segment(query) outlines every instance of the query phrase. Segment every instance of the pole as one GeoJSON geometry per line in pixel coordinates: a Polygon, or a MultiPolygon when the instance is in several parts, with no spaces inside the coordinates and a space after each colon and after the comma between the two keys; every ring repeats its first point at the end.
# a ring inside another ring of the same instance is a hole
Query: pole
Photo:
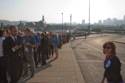
{"type": "Polygon", "coordinates": [[[62,35],[63,33],[63,12],[61,13],[62,15],[62,35]]]}
{"type": "Polygon", "coordinates": [[[89,1],[89,17],[88,21],[89,19],[88,28],[88,34],[90,34],[90,0],[89,1]]]}
{"type": "Polygon", "coordinates": [[[70,38],[72,35],[72,31],[71,33],[72,25],[72,13],[70,16],[70,30],[69,28],[70,34],[70,38]]]}

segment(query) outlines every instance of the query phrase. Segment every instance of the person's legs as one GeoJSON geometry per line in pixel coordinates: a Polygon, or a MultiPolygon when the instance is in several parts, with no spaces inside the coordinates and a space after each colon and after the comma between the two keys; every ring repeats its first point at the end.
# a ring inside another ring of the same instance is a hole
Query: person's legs
{"type": "Polygon", "coordinates": [[[45,51],[44,53],[43,51],[42,56],[42,65],[46,65],[46,56],[47,56],[45,51]]]}
{"type": "Polygon", "coordinates": [[[0,57],[0,83],[8,83],[6,71],[6,65],[2,62],[4,62],[2,57],[1,59],[0,57]]]}
{"type": "Polygon", "coordinates": [[[58,50],[58,48],[55,48],[55,52],[56,58],[57,59],[59,55],[58,50]]]}

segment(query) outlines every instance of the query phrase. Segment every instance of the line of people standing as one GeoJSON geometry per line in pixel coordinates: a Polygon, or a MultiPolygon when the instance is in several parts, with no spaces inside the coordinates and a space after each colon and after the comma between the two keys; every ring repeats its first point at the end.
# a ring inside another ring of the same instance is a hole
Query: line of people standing
{"type": "Polygon", "coordinates": [[[62,44],[62,40],[63,41],[60,35],[54,34],[52,33],[48,34],[44,33],[40,34],[40,33],[35,34],[33,31],[28,28],[27,28],[22,32],[18,31],[16,26],[9,26],[9,28],[5,30],[0,30],[0,83],[18,83],[19,80],[22,75],[23,70],[24,62],[29,63],[27,64],[31,66],[32,76],[34,76],[36,68],[40,65],[41,66],[43,66],[47,64],[50,58],[50,61],[53,61],[58,58],[59,54],[58,53],[58,46],[59,48],[62,44]],[[9,75],[9,80],[8,78],[9,75]],[[53,58],[54,57],[56,58],[53,58]],[[54,59],[51,59],[52,58],[54,59]]]}

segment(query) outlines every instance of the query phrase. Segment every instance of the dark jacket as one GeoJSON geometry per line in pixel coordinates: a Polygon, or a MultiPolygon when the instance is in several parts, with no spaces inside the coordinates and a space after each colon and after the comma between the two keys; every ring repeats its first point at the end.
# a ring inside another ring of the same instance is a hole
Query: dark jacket
{"type": "Polygon", "coordinates": [[[7,56],[15,55],[15,54],[12,50],[12,49],[15,45],[15,43],[11,37],[9,37],[5,38],[5,40],[3,42],[3,53],[6,57],[7,56]]]}
{"type": "Polygon", "coordinates": [[[20,56],[18,56],[18,52],[16,49],[15,51],[11,49],[17,45],[16,43],[17,42],[13,40],[12,37],[8,37],[4,39],[6,40],[3,41],[3,51],[4,57],[5,55],[7,59],[6,62],[7,69],[9,76],[10,74],[11,82],[9,83],[17,83],[17,82],[19,79],[21,75],[22,69],[22,64],[20,56]]]}
{"type": "Polygon", "coordinates": [[[43,36],[41,39],[40,46],[40,50],[43,52],[48,52],[49,40],[47,36],[43,36]]]}
{"type": "Polygon", "coordinates": [[[104,73],[104,77],[106,77],[108,82],[114,83],[118,83],[122,82],[122,77],[120,73],[121,69],[121,65],[120,61],[117,56],[112,56],[112,57],[105,59],[104,64],[105,72],[104,73]]]}

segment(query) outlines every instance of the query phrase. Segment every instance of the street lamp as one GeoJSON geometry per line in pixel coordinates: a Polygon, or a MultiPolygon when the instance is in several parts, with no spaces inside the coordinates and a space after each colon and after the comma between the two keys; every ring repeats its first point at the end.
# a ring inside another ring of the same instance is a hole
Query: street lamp
{"type": "Polygon", "coordinates": [[[88,27],[88,34],[90,34],[90,0],[89,1],[89,15],[88,22],[89,20],[88,27]]]}
{"type": "Polygon", "coordinates": [[[70,14],[70,28],[72,24],[72,14],[70,14]]]}
{"type": "Polygon", "coordinates": [[[72,25],[72,14],[70,14],[70,30],[69,28],[70,38],[72,35],[72,31],[71,33],[72,25]]]}
{"type": "Polygon", "coordinates": [[[63,12],[61,13],[62,15],[62,34],[63,32],[63,12]]]}

